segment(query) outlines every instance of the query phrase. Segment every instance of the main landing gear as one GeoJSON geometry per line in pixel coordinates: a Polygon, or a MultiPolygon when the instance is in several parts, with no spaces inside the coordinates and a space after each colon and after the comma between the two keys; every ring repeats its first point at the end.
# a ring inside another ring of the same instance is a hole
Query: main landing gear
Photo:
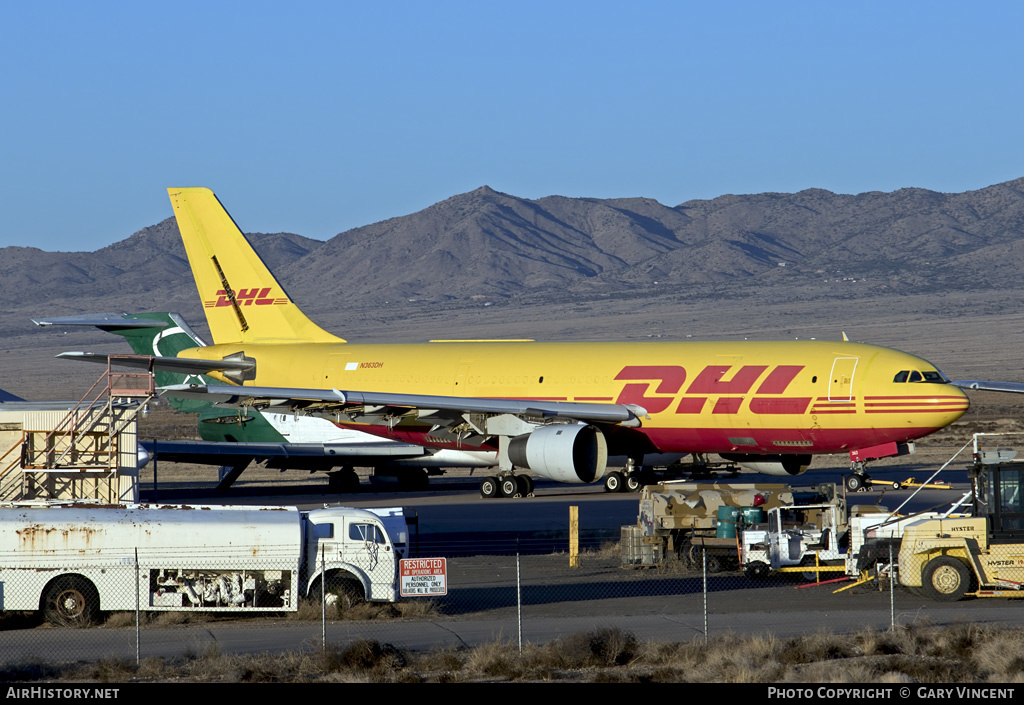
{"type": "Polygon", "coordinates": [[[656,479],[652,470],[644,468],[639,461],[630,458],[622,472],[612,470],[604,478],[604,491],[609,493],[624,492],[639,492],[646,484],[652,484],[656,479]]]}
{"type": "Polygon", "coordinates": [[[534,481],[529,475],[515,475],[510,474],[497,477],[491,476],[481,479],[480,490],[481,496],[488,499],[499,497],[532,497],[534,492],[534,481]]]}
{"type": "Polygon", "coordinates": [[[633,492],[639,491],[647,483],[643,482],[639,473],[634,473],[624,474],[618,471],[612,471],[606,475],[604,483],[604,491],[611,493],[628,491],[633,492]]]}

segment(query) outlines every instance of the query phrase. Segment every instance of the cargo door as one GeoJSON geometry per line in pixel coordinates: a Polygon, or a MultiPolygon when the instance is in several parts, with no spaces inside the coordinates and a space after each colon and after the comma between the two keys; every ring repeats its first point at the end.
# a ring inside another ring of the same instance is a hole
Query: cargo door
{"type": "Polygon", "coordinates": [[[829,384],[829,401],[849,402],[853,400],[853,389],[854,377],[859,358],[855,357],[836,357],[833,363],[829,384]]]}
{"type": "Polygon", "coordinates": [[[469,396],[468,388],[469,380],[469,372],[471,363],[463,361],[458,364],[456,371],[452,390],[452,394],[456,396],[469,396]]]}
{"type": "Polygon", "coordinates": [[[332,354],[327,357],[320,378],[314,382],[314,387],[322,387],[344,389],[343,377],[343,373],[347,368],[347,362],[349,355],[347,354],[332,354]]]}

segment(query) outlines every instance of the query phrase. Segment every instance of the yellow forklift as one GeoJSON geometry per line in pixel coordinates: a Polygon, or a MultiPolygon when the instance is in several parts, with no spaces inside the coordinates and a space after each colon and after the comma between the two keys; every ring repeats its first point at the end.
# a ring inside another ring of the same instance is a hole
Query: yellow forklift
{"type": "Polygon", "coordinates": [[[926,518],[906,525],[899,550],[898,572],[900,585],[938,601],[957,601],[967,596],[986,597],[1024,597],[1024,462],[983,463],[977,456],[969,471],[973,487],[973,511],[970,517],[926,518]]]}

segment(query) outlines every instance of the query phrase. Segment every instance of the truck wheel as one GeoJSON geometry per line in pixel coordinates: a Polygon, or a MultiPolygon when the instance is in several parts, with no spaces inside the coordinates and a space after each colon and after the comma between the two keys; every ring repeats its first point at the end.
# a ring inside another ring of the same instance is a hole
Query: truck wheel
{"type": "Polygon", "coordinates": [[[365,599],[362,585],[357,581],[350,578],[346,579],[337,579],[328,578],[328,595],[334,595],[336,599],[335,603],[339,611],[351,609],[355,605],[363,603],[365,599]]]}
{"type": "MultiPolygon", "coordinates": [[[[816,583],[822,580],[828,579],[828,574],[813,570],[809,570],[798,574],[803,581],[810,583],[816,583]]],[[[814,569],[815,565],[815,559],[811,556],[805,556],[801,561],[799,565],[801,567],[814,569]]],[[[827,564],[823,561],[819,563],[820,568],[827,564]]]]}
{"type": "Polygon", "coordinates": [[[930,561],[925,567],[922,573],[922,583],[925,594],[932,599],[938,601],[957,601],[963,598],[970,584],[970,574],[966,565],[957,559],[946,556],[940,556],[930,561]]]}
{"type": "Polygon", "coordinates": [[[613,471],[606,476],[604,486],[605,492],[613,493],[622,491],[623,483],[622,474],[617,471],[613,471]]]}
{"type": "Polygon", "coordinates": [[[500,487],[501,495],[505,497],[515,497],[519,492],[519,488],[517,480],[515,476],[507,477],[501,480],[500,487]]]}
{"type": "Polygon", "coordinates": [[[755,561],[745,566],[745,573],[748,578],[759,580],[767,578],[771,571],[770,566],[762,561],[755,561]]]}
{"type": "Polygon", "coordinates": [[[493,477],[486,477],[481,481],[480,488],[480,493],[483,498],[493,498],[498,496],[499,490],[499,484],[497,478],[493,477]]]}
{"type": "Polygon", "coordinates": [[[708,554],[706,557],[706,565],[708,573],[717,573],[724,570],[724,565],[722,560],[719,556],[712,554],[708,554]]]}
{"type": "Polygon", "coordinates": [[[45,619],[56,626],[75,627],[89,627],[97,621],[99,610],[99,597],[91,583],[83,578],[71,576],[61,576],[51,583],[45,594],[43,608],[45,619]]]}
{"type": "MultiPolygon", "coordinates": [[[[327,605],[335,605],[338,611],[341,612],[365,601],[365,597],[362,585],[356,580],[350,577],[332,576],[328,575],[327,580],[327,605]]],[[[323,599],[321,591],[322,582],[318,578],[310,590],[309,599],[315,604],[319,605],[323,599]]]]}
{"type": "Polygon", "coordinates": [[[894,482],[893,481],[892,486],[894,490],[900,490],[902,487],[900,482],[894,482]]]}

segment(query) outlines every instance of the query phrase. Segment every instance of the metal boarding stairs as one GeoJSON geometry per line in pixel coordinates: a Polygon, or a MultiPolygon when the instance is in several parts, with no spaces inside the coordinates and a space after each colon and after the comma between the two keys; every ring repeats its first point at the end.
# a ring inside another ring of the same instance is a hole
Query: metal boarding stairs
{"type": "Polygon", "coordinates": [[[12,446],[0,455],[0,501],[13,501],[49,498],[39,496],[44,483],[34,482],[38,474],[71,475],[91,474],[111,479],[117,477],[119,468],[137,464],[137,431],[134,423],[139,412],[155,394],[152,355],[108,355],[107,369],[77,403],[54,424],[46,423],[42,414],[33,417],[34,426],[24,425],[20,443],[12,446]],[[146,366],[147,372],[120,372],[112,369],[115,364],[132,360],[132,366],[146,366]]]}

